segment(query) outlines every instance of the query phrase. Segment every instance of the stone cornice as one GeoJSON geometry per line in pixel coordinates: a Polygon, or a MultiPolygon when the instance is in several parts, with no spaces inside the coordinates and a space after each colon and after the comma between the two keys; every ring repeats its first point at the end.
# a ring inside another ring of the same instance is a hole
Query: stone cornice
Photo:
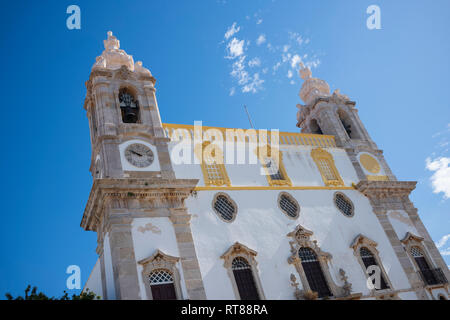
{"type": "Polygon", "coordinates": [[[125,179],[99,179],[94,181],[82,219],[80,226],[88,231],[97,231],[98,224],[101,215],[104,209],[107,204],[107,200],[115,199],[124,200],[157,200],[161,202],[167,202],[176,201],[182,203],[191,193],[198,182],[198,179],[178,179],[170,180],[159,178],[145,179],[131,178],[125,179]]]}
{"type": "Polygon", "coordinates": [[[356,189],[362,193],[369,198],[381,199],[391,197],[403,197],[408,196],[415,189],[417,182],[415,181],[361,181],[356,185],[356,189]]]}

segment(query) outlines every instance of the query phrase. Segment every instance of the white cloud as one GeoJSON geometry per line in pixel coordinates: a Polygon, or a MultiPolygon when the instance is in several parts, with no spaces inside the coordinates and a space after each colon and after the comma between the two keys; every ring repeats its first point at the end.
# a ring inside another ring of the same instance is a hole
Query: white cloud
{"type": "Polygon", "coordinates": [[[247,83],[249,80],[249,75],[247,71],[245,69],[245,65],[244,65],[246,57],[247,56],[242,55],[239,59],[234,62],[233,63],[232,67],[231,76],[237,79],[239,85],[243,85],[247,83]]]}
{"type": "Polygon", "coordinates": [[[292,70],[288,70],[287,76],[288,78],[292,78],[293,77],[293,73],[292,70]]]}
{"type": "Polygon", "coordinates": [[[242,92],[248,92],[255,93],[260,90],[262,89],[262,85],[264,82],[264,80],[260,79],[259,74],[260,73],[255,73],[252,78],[251,81],[242,88],[242,92]]]}
{"type": "Polygon", "coordinates": [[[236,33],[239,32],[240,28],[239,26],[237,27],[236,28],[237,24],[238,23],[234,22],[231,27],[229,27],[224,36],[227,40],[236,33]]]}
{"type": "Polygon", "coordinates": [[[251,67],[256,67],[261,65],[261,61],[258,57],[254,57],[256,58],[251,59],[248,64],[251,67]]]}
{"type": "Polygon", "coordinates": [[[260,34],[256,41],[256,44],[259,45],[263,44],[266,40],[266,38],[265,34],[261,34],[261,36],[260,34]]]}
{"type": "Polygon", "coordinates": [[[235,94],[235,87],[232,87],[230,90],[230,91],[229,95],[232,96],[235,94]]]}
{"type": "Polygon", "coordinates": [[[236,58],[240,56],[244,53],[244,40],[240,40],[236,38],[233,38],[228,44],[227,46],[228,54],[227,58],[232,59],[236,58]]]}
{"type": "Polygon", "coordinates": [[[300,63],[302,59],[301,58],[298,54],[296,54],[292,57],[291,62],[291,68],[297,68],[298,64],[300,63]]]}
{"type": "Polygon", "coordinates": [[[290,34],[290,38],[292,39],[300,45],[304,42],[303,38],[299,33],[293,32],[288,33],[290,34]]]}
{"type": "Polygon", "coordinates": [[[262,20],[261,18],[257,20],[256,24],[258,25],[262,23],[263,22],[263,18],[262,20]]]}
{"type": "Polygon", "coordinates": [[[283,52],[287,52],[289,50],[290,46],[291,45],[284,45],[283,48],[283,52]]]}
{"type": "Polygon", "coordinates": [[[446,234],[448,235],[444,235],[439,241],[435,243],[437,248],[439,249],[443,247],[447,242],[449,239],[450,241],[450,234],[446,234]]]}
{"type": "Polygon", "coordinates": [[[430,178],[434,193],[444,193],[444,198],[446,199],[450,198],[450,157],[440,157],[433,160],[428,157],[426,160],[426,168],[430,171],[434,172],[430,178]]]}

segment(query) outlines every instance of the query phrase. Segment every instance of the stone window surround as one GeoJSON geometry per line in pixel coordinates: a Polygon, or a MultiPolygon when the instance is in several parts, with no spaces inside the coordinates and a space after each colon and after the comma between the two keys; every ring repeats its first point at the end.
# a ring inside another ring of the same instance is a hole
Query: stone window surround
{"type": "Polygon", "coordinates": [[[297,220],[299,217],[300,212],[301,208],[298,202],[290,193],[284,191],[279,193],[277,201],[278,208],[281,210],[286,217],[292,220],[297,220]],[[297,216],[293,217],[289,215],[281,208],[280,203],[281,198],[283,195],[287,197],[297,205],[296,215],[297,216]]]}
{"type": "Polygon", "coordinates": [[[310,286],[303,268],[301,260],[298,254],[299,249],[303,247],[309,248],[314,251],[320,264],[321,268],[326,280],[328,286],[334,298],[343,297],[347,295],[345,290],[343,287],[339,287],[334,281],[331,275],[328,263],[332,258],[331,254],[321,250],[317,243],[317,240],[311,240],[313,233],[300,225],[298,225],[294,231],[290,232],[287,236],[292,238],[293,240],[289,242],[291,249],[291,255],[288,259],[288,263],[294,265],[295,268],[300,278],[303,289],[302,294],[311,291],[310,286]]]}
{"type": "Polygon", "coordinates": [[[339,192],[335,192],[333,196],[333,202],[335,206],[342,215],[348,218],[350,218],[354,216],[355,212],[355,210],[353,202],[348,196],[343,193],[338,191],[339,192]],[[337,206],[336,201],[336,196],[339,194],[344,197],[344,199],[348,201],[350,204],[352,208],[351,213],[351,215],[347,215],[343,213],[339,207],[337,206]]]}
{"type": "Polygon", "coordinates": [[[336,167],[335,162],[333,157],[330,153],[323,149],[318,147],[311,150],[311,156],[315,163],[317,168],[322,176],[323,181],[326,186],[344,186],[344,183],[336,167]],[[329,180],[326,176],[325,172],[321,168],[320,161],[324,159],[327,163],[329,168],[334,175],[336,179],[334,180],[329,180]]]}
{"type": "Polygon", "coordinates": [[[178,301],[183,299],[181,288],[180,279],[180,275],[177,267],[177,263],[179,262],[180,258],[171,256],[166,254],[158,249],[153,255],[149,257],[138,262],[138,264],[143,265],[142,276],[148,300],[153,300],[151,286],[148,280],[148,278],[153,271],[160,269],[164,269],[168,271],[172,274],[173,278],[173,282],[175,289],[176,297],[178,301]]]}
{"type": "Polygon", "coordinates": [[[376,262],[386,283],[390,288],[380,290],[370,289],[371,295],[375,295],[376,292],[378,296],[381,293],[387,293],[395,291],[393,286],[382,263],[379,255],[379,251],[376,248],[378,244],[374,241],[361,234],[355,237],[355,238],[350,246],[353,250],[356,257],[362,269],[367,280],[368,278],[366,268],[360,254],[360,249],[365,246],[373,255],[376,262]]]}
{"type": "Polygon", "coordinates": [[[237,300],[241,299],[232,268],[232,261],[237,257],[241,257],[247,260],[247,261],[251,267],[254,282],[260,299],[265,300],[266,299],[263,291],[257,267],[257,262],[255,258],[257,254],[257,252],[238,242],[235,242],[221,257],[221,259],[224,259],[224,265],[230,278],[234,293],[237,300]]]}
{"type": "MultiPolygon", "coordinates": [[[[408,256],[412,262],[415,269],[418,273],[420,269],[414,257],[412,256],[411,251],[412,247],[418,247],[423,255],[430,268],[434,269],[438,267],[436,265],[434,262],[431,258],[426,249],[423,243],[424,239],[424,238],[413,234],[409,232],[407,232],[404,237],[401,241],[408,256]]],[[[423,285],[427,286],[425,283],[423,285]]],[[[421,281],[423,282],[422,278],[421,281]]]]}
{"type": "Polygon", "coordinates": [[[226,193],[222,192],[219,192],[215,194],[211,203],[212,208],[216,214],[218,218],[227,223],[231,223],[236,219],[238,212],[238,207],[235,201],[226,193]],[[214,205],[216,201],[218,196],[224,196],[232,203],[235,208],[235,214],[234,214],[232,219],[231,220],[227,220],[223,218],[221,214],[216,210],[214,205]]]}

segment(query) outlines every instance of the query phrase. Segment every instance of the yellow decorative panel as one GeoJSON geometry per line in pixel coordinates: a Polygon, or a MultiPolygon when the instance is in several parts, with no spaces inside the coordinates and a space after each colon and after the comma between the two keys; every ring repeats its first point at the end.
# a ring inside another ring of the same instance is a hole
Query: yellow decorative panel
{"type": "Polygon", "coordinates": [[[362,154],[359,159],[362,166],[369,172],[373,174],[377,174],[380,172],[381,168],[379,162],[375,158],[368,154],[362,154]]]}
{"type": "Polygon", "coordinates": [[[384,175],[378,175],[380,176],[374,175],[367,175],[367,180],[372,181],[389,181],[389,180],[388,176],[384,175]]]}
{"type": "Polygon", "coordinates": [[[315,162],[321,174],[323,180],[326,186],[343,186],[344,184],[342,179],[335,165],[334,160],[331,154],[321,148],[316,148],[311,151],[311,156],[315,162]]]}
{"type": "Polygon", "coordinates": [[[213,144],[209,141],[206,141],[201,144],[197,144],[194,149],[195,154],[200,161],[203,175],[204,179],[205,186],[231,186],[230,180],[226,171],[224,163],[224,159],[222,150],[218,146],[213,144]]]}
{"type": "Polygon", "coordinates": [[[258,147],[255,151],[265,171],[268,182],[270,186],[292,186],[292,182],[288,176],[282,160],[282,152],[277,148],[273,148],[266,146],[261,147],[262,150],[266,150],[267,152],[265,155],[258,147]],[[276,155],[278,155],[278,159],[277,159],[276,155]]]}

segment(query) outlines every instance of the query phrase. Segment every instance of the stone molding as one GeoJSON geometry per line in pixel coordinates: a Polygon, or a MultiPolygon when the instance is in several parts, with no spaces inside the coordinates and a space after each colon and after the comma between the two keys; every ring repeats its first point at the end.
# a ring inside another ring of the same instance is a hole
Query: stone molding
{"type": "Polygon", "coordinates": [[[177,266],[176,266],[180,259],[179,257],[174,257],[166,254],[158,249],[153,255],[140,261],[137,263],[143,266],[142,277],[146,291],[147,299],[153,300],[151,286],[147,280],[151,273],[156,270],[163,269],[169,271],[172,275],[176,294],[176,298],[179,300],[183,299],[181,287],[180,282],[180,275],[177,266]]]}
{"type": "Polygon", "coordinates": [[[349,285],[351,288],[351,284],[345,282],[343,286],[338,286],[334,281],[328,264],[331,260],[332,256],[330,253],[322,251],[318,245],[316,240],[311,240],[313,233],[312,231],[308,230],[300,225],[296,225],[298,226],[291,232],[286,235],[294,240],[289,241],[291,249],[291,254],[288,258],[288,263],[294,266],[301,280],[303,290],[299,292],[303,295],[303,294],[311,291],[309,283],[303,268],[301,259],[298,254],[299,249],[303,247],[309,248],[314,251],[320,264],[321,268],[326,280],[328,286],[334,298],[342,298],[348,296],[350,292],[348,291],[349,285]]]}
{"type": "Polygon", "coordinates": [[[224,266],[227,270],[227,273],[230,279],[232,284],[233,290],[237,299],[241,299],[237,285],[232,268],[232,264],[233,260],[237,257],[241,257],[245,259],[250,265],[254,282],[260,299],[265,300],[265,297],[261,282],[259,277],[259,273],[257,267],[257,262],[255,258],[257,256],[257,252],[238,242],[235,242],[220,258],[224,260],[224,266]]]}
{"type": "Polygon", "coordinates": [[[415,189],[417,182],[413,181],[361,181],[356,185],[356,189],[362,193],[369,198],[374,199],[380,199],[396,197],[400,198],[409,196],[411,192],[415,189]]]}

